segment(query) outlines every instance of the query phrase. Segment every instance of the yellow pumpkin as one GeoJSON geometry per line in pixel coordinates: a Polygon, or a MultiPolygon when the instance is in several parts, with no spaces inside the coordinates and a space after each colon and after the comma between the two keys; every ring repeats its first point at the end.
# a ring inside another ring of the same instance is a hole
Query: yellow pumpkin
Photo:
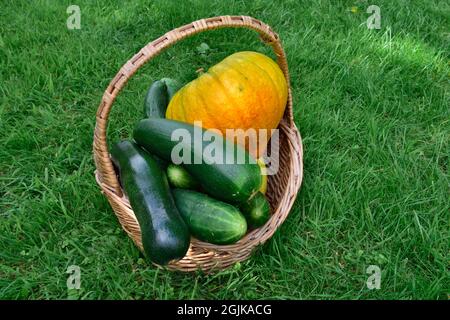
{"type": "MultiPolygon", "coordinates": [[[[170,102],[166,112],[166,118],[191,123],[202,120],[202,127],[210,129],[218,129],[225,135],[227,129],[267,129],[268,135],[264,137],[265,143],[257,138],[256,147],[249,149],[248,138],[245,142],[239,141],[258,159],[264,152],[272,130],[277,127],[284,113],[288,95],[288,87],[285,77],[278,65],[270,58],[260,53],[247,51],[232,54],[211,68],[196,79],[187,84],[176,93],[170,102]]],[[[236,135],[233,139],[237,139],[236,135]]]]}

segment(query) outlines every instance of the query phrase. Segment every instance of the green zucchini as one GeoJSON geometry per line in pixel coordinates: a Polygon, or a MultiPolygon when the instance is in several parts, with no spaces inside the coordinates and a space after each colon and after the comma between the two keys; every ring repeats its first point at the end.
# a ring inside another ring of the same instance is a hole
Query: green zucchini
{"type": "Polygon", "coordinates": [[[187,189],[197,189],[199,186],[198,182],[185,170],[182,166],[173,164],[169,164],[167,168],[167,175],[170,185],[176,188],[187,189]]]}
{"type": "Polygon", "coordinates": [[[168,101],[167,103],[169,103],[172,98],[175,94],[181,87],[181,84],[176,80],[169,78],[162,78],[161,81],[166,84],[168,101]]]}
{"type": "Polygon", "coordinates": [[[181,259],[187,252],[190,242],[190,236],[188,228],[177,210],[164,172],[152,156],[131,141],[121,141],[111,147],[111,155],[113,162],[118,169],[122,185],[141,228],[142,242],[145,255],[154,263],[163,265],[173,260],[181,259]]]}
{"type": "Polygon", "coordinates": [[[241,205],[240,208],[246,219],[249,227],[253,228],[257,228],[263,225],[269,220],[270,216],[270,206],[267,200],[264,195],[260,192],[258,192],[250,199],[246,202],[241,205]]]}
{"type": "Polygon", "coordinates": [[[152,158],[156,161],[163,171],[166,171],[168,167],[169,163],[166,161],[157,156],[152,154],[152,158]]]}
{"type": "Polygon", "coordinates": [[[205,194],[190,190],[174,189],[172,193],[174,197],[177,208],[191,231],[191,234],[199,240],[215,244],[231,244],[236,242],[246,234],[247,228],[247,224],[245,219],[241,212],[235,207],[229,204],[217,200],[210,197],[205,194]]]}
{"type": "Polygon", "coordinates": [[[175,148],[185,150],[190,159],[190,163],[182,163],[183,167],[196,179],[206,192],[218,199],[235,204],[245,202],[261,187],[261,173],[258,163],[242,147],[216,133],[209,132],[214,139],[216,145],[221,146],[221,158],[217,158],[210,153],[202,151],[212,142],[202,140],[205,130],[186,123],[171,120],[150,118],[142,120],[135,127],[133,137],[138,144],[148,151],[162,158],[167,161],[176,162],[172,160],[172,152],[175,148]],[[178,129],[182,129],[176,133],[185,132],[187,137],[178,141],[172,141],[172,133],[178,129]],[[236,153],[245,154],[246,162],[241,164],[229,160],[236,159],[236,153]],[[197,139],[198,134],[194,134],[194,127],[196,132],[200,131],[201,136],[197,139]]]}
{"type": "Polygon", "coordinates": [[[153,82],[147,92],[144,103],[144,116],[148,118],[154,118],[152,117],[160,118],[164,118],[165,114],[168,104],[169,100],[166,83],[162,80],[158,80],[153,82]]]}

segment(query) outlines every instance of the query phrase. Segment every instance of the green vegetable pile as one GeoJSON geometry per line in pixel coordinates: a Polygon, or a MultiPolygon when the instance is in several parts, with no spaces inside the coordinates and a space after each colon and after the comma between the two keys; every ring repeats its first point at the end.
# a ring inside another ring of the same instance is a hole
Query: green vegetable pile
{"type": "MultiPolygon", "coordinates": [[[[203,157],[202,163],[183,164],[175,164],[171,162],[171,153],[178,141],[171,141],[172,132],[181,128],[193,136],[195,127],[191,124],[170,120],[164,118],[167,105],[180,86],[176,80],[164,78],[153,83],[148,90],[144,104],[144,118],[135,125],[133,139],[116,142],[111,149],[111,157],[123,189],[140,225],[144,253],[151,262],[161,265],[183,258],[189,248],[191,236],[203,241],[219,245],[233,244],[242,238],[250,228],[259,228],[270,219],[270,206],[264,194],[259,191],[263,183],[261,167],[255,161],[244,164],[208,161],[194,146],[194,142],[187,147],[191,152],[192,159],[203,157]]],[[[227,152],[233,152],[230,156],[234,157],[235,151],[242,147],[216,133],[213,140],[223,146],[223,158],[227,158],[227,152]]],[[[202,142],[204,148],[211,142],[202,142]]],[[[247,157],[251,157],[243,148],[247,157]]]]}

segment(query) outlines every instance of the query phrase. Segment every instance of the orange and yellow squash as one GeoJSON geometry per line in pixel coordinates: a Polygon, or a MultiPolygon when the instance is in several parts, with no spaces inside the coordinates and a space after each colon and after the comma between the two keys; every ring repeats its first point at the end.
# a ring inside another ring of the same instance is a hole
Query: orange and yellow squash
{"type": "Polygon", "coordinates": [[[263,154],[272,129],[277,127],[284,113],[288,95],[288,89],[287,82],[279,66],[270,58],[260,53],[247,51],[232,54],[180,89],[171,100],[166,112],[166,118],[189,123],[201,121],[204,128],[220,130],[225,135],[227,129],[267,129],[268,134],[264,139],[266,143],[262,143],[263,139],[258,139],[256,147],[248,148],[248,139],[243,144],[257,159],[263,154]]]}

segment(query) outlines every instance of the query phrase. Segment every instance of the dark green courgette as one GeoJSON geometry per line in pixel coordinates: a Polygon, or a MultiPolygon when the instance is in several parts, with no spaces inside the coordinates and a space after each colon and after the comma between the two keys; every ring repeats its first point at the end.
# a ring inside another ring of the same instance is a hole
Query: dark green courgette
{"type": "Polygon", "coordinates": [[[177,91],[181,88],[181,84],[176,80],[169,78],[162,78],[161,81],[165,83],[167,90],[168,104],[177,91]]]}
{"type": "Polygon", "coordinates": [[[146,152],[133,142],[129,141],[122,141],[112,146],[111,151],[112,161],[118,169],[122,186],[129,199],[132,208],[140,225],[144,251],[149,260],[157,264],[163,265],[173,260],[181,259],[187,252],[190,242],[190,235],[187,227],[174,203],[165,173],[151,155],[146,152]]]}
{"type": "Polygon", "coordinates": [[[193,236],[200,240],[215,244],[230,244],[234,243],[240,239],[246,234],[247,228],[247,224],[245,219],[241,212],[235,207],[229,204],[219,201],[201,193],[190,190],[174,189],[172,192],[178,209],[189,228],[193,236]]]}
{"type": "Polygon", "coordinates": [[[133,136],[136,142],[151,153],[171,162],[179,164],[172,159],[172,152],[177,153],[175,149],[184,150],[189,157],[190,163],[182,163],[183,167],[197,180],[206,192],[218,199],[233,203],[241,203],[247,201],[261,186],[261,172],[258,164],[242,147],[216,133],[209,131],[210,135],[222,151],[219,158],[207,152],[203,152],[212,142],[202,140],[205,130],[186,123],[164,119],[152,119],[141,120],[134,129],[133,136]],[[187,134],[186,139],[172,140],[173,132],[187,134]],[[244,154],[246,161],[242,164],[235,162],[237,153],[244,154]],[[198,134],[194,134],[194,127],[196,132],[201,132],[197,140],[198,134]]]}
{"type": "Polygon", "coordinates": [[[154,118],[152,117],[160,118],[164,118],[165,114],[169,101],[166,82],[159,80],[153,82],[147,92],[144,103],[144,116],[148,118],[154,118]]]}
{"type": "Polygon", "coordinates": [[[166,171],[168,167],[169,163],[163,159],[161,159],[161,158],[157,156],[152,154],[152,158],[156,161],[163,171],[166,171]]]}

